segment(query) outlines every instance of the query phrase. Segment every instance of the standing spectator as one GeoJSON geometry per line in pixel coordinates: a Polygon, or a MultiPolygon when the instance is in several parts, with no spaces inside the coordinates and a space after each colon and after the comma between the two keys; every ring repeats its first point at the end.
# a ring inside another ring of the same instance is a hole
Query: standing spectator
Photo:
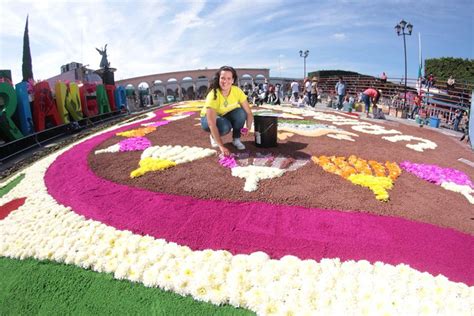
{"type": "Polygon", "coordinates": [[[432,87],[434,87],[434,86],[436,82],[434,75],[431,72],[429,76],[428,75],[427,85],[428,89],[432,87]]]}
{"type": "Polygon", "coordinates": [[[386,72],[383,72],[380,77],[380,79],[382,83],[386,83],[387,81],[387,77],[385,73],[386,72]]]}
{"type": "Polygon", "coordinates": [[[346,93],[346,83],[344,82],[342,77],[339,77],[339,81],[336,83],[335,87],[335,91],[338,97],[337,109],[338,107],[339,111],[343,106],[343,100],[346,93]]]}
{"type": "Polygon", "coordinates": [[[310,82],[309,78],[305,78],[305,85],[304,83],[305,90],[304,92],[307,98],[306,97],[307,103],[307,105],[311,105],[311,80],[310,82]]]}
{"type": "Polygon", "coordinates": [[[464,111],[460,109],[456,109],[455,114],[453,125],[455,131],[459,131],[459,125],[463,117],[464,111]]]}
{"type": "Polygon", "coordinates": [[[282,92],[280,83],[277,83],[275,86],[275,92],[276,98],[275,105],[280,105],[283,94],[282,92]]]}
{"type": "Polygon", "coordinates": [[[264,101],[265,103],[268,102],[268,96],[269,92],[268,90],[269,88],[268,79],[265,79],[264,83],[263,83],[262,87],[264,94],[264,101]]]}
{"type": "Polygon", "coordinates": [[[466,141],[469,143],[470,139],[469,134],[469,120],[470,116],[469,109],[466,114],[467,114],[466,118],[464,131],[463,135],[460,139],[460,141],[462,141],[467,137],[466,141]]]}
{"type": "Polygon", "coordinates": [[[311,92],[310,105],[314,108],[317,103],[318,94],[317,83],[317,78],[315,77],[312,78],[311,87],[311,92]]]}
{"type": "Polygon", "coordinates": [[[271,84],[269,84],[268,87],[266,102],[271,104],[274,105],[276,101],[275,87],[271,84]]]}
{"type": "Polygon", "coordinates": [[[291,84],[291,89],[294,101],[296,102],[298,101],[299,89],[299,84],[296,80],[292,80],[294,81],[291,84]]]}
{"type": "Polygon", "coordinates": [[[450,93],[453,89],[454,91],[455,85],[455,79],[451,76],[450,76],[447,81],[447,92],[450,93]]]}
{"type": "Polygon", "coordinates": [[[419,110],[421,106],[422,99],[420,95],[417,94],[414,99],[414,105],[415,105],[411,113],[410,117],[413,119],[415,118],[415,115],[417,115],[419,110]]]}

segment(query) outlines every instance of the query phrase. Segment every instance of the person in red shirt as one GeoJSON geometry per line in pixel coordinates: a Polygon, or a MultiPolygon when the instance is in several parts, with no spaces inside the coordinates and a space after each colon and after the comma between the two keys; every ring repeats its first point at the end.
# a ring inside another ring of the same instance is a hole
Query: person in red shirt
{"type": "Polygon", "coordinates": [[[379,100],[381,96],[382,92],[381,90],[377,90],[373,88],[368,88],[363,92],[362,96],[362,100],[365,104],[365,111],[368,118],[369,116],[370,103],[372,100],[373,106],[373,114],[377,107],[377,103],[379,100]]]}
{"type": "Polygon", "coordinates": [[[418,112],[421,107],[422,103],[422,96],[417,94],[414,99],[414,105],[415,105],[411,113],[411,118],[414,119],[416,114],[418,114],[418,112]]]}

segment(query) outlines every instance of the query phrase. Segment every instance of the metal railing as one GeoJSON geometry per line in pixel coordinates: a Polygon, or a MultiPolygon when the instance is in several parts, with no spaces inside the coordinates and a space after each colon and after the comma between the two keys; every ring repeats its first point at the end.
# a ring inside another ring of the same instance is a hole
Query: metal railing
{"type": "MultiPolygon", "coordinates": [[[[469,109],[474,88],[474,84],[466,81],[459,81],[453,86],[448,86],[446,80],[439,80],[433,84],[426,82],[422,83],[419,79],[407,79],[407,97],[406,102],[403,102],[405,94],[404,78],[388,78],[386,82],[377,78],[366,76],[342,76],[347,85],[346,93],[353,96],[357,99],[357,96],[366,89],[370,87],[382,90],[382,97],[379,103],[385,110],[386,114],[408,118],[415,108],[415,96],[421,93],[423,110],[430,116],[435,116],[441,119],[441,126],[451,128],[457,110],[461,110],[465,111],[469,109]]],[[[335,86],[338,80],[337,76],[319,78],[318,87],[320,93],[323,97],[331,96],[335,96],[335,86]]],[[[465,125],[465,119],[460,125],[461,128],[465,125]]],[[[463,115],[467,118],[467,113],[463,115]]]]}

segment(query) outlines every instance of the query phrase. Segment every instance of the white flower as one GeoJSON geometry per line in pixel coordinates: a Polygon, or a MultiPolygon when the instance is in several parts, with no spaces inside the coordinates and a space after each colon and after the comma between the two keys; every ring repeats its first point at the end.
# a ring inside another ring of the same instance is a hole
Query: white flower
{"type": "Polygon", "coordinates": [[[461,185],[451,182],[446,181],[441,183],[441,187],[442,187],[447,190],[455,192],[460,193],[470,202],[468,203],[474,204],[474,189],[467,185],[461,185]]]}
{"type": "Polygon", "coordinates": [[[390,130],[386,130],[383,126],[368,124],[359,124],[361,125],[356,125],[351,127],[353,130],[368,134],[378,135],[395,134],[401,134],[401,132],[392,129],[390,130]]]}
{"type": "Polygon", "coordinates": [[[94,153],[95,155],[105,153],[118,153],[120,150],[120,145],[118,144],[114,144],[104,149],[98,150],[97,149],[94,153]]]}
{"type": "Polygon", "coordinates": [[[285,169],[273,168],[275,167],[257,166],[250,165],[243,167],[236,167],[232,168],[232,176],[246,179],[244,190],[248,192],[251,192],[256,190],[258,186],[258,182],[261,180],[274,178],[282,176],[285,172],[285,169]]]}
{"type": "Polygon", "coordinates": [[[422,138],[409,135],[398,135],[394,136],[385,136],[381,138],[391,142],[406,141],[410,141],[414,140],[419,142],[415,144],[407,144],[406,147],[407,147],[414,150],[419,152],[423,152],[426,149],[435,149],[437,146],[437,144],[429,140],[422,138]]]}

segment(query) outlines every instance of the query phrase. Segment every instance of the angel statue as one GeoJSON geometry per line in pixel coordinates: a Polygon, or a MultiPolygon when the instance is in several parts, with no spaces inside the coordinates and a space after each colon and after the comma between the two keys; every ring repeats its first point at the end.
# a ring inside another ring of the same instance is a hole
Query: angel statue
{"type": "Polygon", "coordinates": [[[101,50],[97,48],[96,49],[102,57],[100,64],[100,68],[108,68],[110,64],[109,63],[107,59],[107,44],[105,44],[104,48],[101,50]]]}

